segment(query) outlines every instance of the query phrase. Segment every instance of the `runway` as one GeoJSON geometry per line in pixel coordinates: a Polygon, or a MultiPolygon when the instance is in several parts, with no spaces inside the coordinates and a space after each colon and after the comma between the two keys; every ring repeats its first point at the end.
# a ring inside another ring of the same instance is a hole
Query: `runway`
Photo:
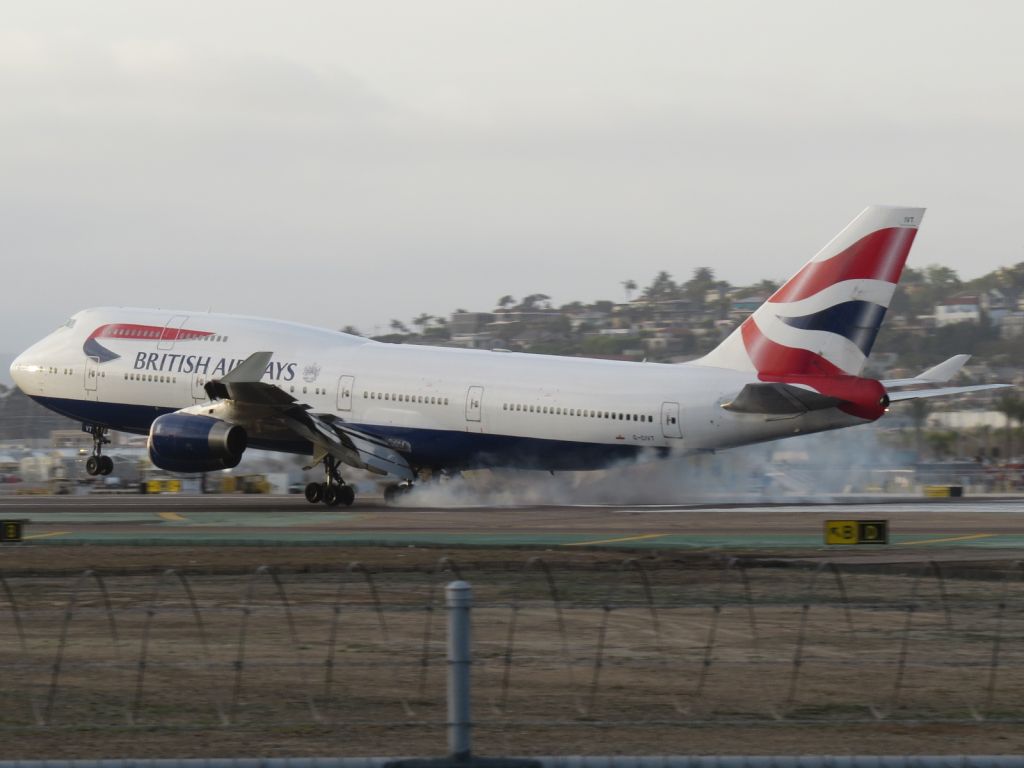
{"type": "Polygon", "coordinates": [[[924,552],[948,548],[990,555],[1012,556],[1024,547],[1024,498],[984,497],[936,501],[910,499],[844,503],[795,503],[772,506],[721,504],[635,506],[413,507],[388,507],[378,500],[361,501],[349,509],[308,505],[301,496],[95,496],[0,496],[0,519],[24,519],[24,544],[225,545],[349,545],[572,548],[602,547],[629,550],[700,550],[822,553],[864,556],[886,552],[924,552]],[[888,520],[889,544],[825,546],[824,529],[828,520],[888,520]]]}

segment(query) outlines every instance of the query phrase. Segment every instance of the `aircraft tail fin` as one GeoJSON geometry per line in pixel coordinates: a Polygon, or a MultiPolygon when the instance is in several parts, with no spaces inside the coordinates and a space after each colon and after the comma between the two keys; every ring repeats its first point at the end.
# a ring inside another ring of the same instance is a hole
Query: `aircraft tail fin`
{"type": "Polygon", "coordinates": [[[849,224],[716,348],[696,362],[703,365],[755,372],[762,377],[860,375],[890,303],[924,212],[924,208],[869,206],[849,224]]]}

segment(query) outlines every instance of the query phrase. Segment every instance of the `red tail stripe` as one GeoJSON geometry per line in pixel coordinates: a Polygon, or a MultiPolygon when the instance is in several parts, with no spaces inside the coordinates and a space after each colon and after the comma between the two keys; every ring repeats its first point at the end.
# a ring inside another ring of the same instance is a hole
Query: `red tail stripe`
{"type": "Polygon", "coordinates": [[[823,261],[809,263],[770,298],[769,302],[777,303],[798,301],[816,294],[827,287],[846,280],[859,279],[872,279],[896,283],[899,278],[917,231],[917,229],[899,227],[879,230],[866,236],[838,254],[823,261]]]}
{"type": "Polygon", "coordinates": [[[885,411],[882,398],[886,395],[884,388],[878,381],[851,376],[819,355],[809,351],[784,346],[770,340],[761,332],[752,318],[748,318],[741,326],[744,343],[751,360],[757,369],[759,380],[808,385],[822,394],[845,401],[839,408],[846,413],[870,421],[878,419],[885,411]]]}
{"type": "Polygon", "coordinates": [[[766,376],[784,376],[794,374],[804,374],[822,376],[840,376],[848,374],[821,356],[808,350],[793,348],[776,343],[763,334],[751,316],[741,324],[742,338],[749,357],[762,379],[766,376]]]}

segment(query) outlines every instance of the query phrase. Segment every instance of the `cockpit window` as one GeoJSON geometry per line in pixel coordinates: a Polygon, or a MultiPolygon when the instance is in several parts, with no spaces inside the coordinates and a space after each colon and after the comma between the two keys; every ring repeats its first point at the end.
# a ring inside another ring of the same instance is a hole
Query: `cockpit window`
{"type": "Polygon", "coordinates": [[[72,328],[75,326],[76,322],[76,318],[69,318],[64,325],[64,327],[68,328],[72,328]]]}

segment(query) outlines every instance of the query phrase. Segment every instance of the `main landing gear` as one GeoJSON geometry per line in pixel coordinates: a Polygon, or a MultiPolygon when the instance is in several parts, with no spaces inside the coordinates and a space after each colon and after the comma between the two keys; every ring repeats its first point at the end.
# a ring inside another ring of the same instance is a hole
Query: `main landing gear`
{"type": "Polygon", "coordinates": [[[305,497],[307,501],[314,504],[320,502],[328,506],[336,506],[340,504],[346,506],[351,506],[355,498],[355,493],[353,488],[345,483],[338,470],[338,461],[329,455],[323,459],[326,481],[322,483],[309,483],[305,489],[305,497]]]}
{"type": "Polygon", "coordinates": [[[107,436],[108,428],[92,425],[84,425],[82,429],[93,436],[93,452],[86,462],[86,473],[91,476],[101,475],[105,476],[111,474],[114,467],[112,459],[108,456],[102,455],[102,446],[111,442],[107,436]]]}

